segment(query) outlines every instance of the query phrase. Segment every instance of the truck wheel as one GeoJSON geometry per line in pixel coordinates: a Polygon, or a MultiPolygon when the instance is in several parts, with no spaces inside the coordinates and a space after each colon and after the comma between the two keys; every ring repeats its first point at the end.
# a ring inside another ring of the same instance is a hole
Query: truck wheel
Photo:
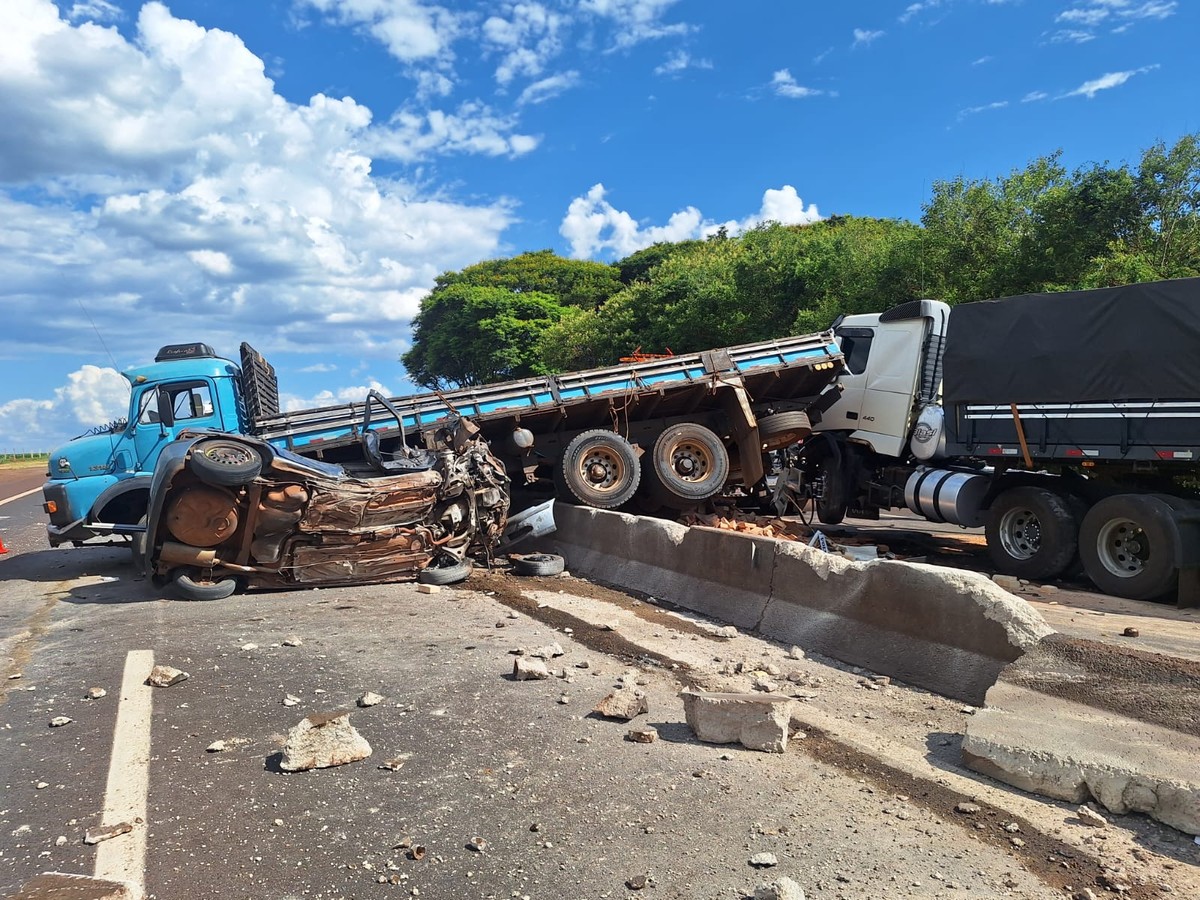
{"type": "Polygon", "coordinates": [[[776,451],[800,442],[812,434],[812,426],[808,414],[802,411],[788,411],[762,417],[757,420],[758,429],[764,452],[776,451]]]}
{"type": "Polygon", "coordinates": [[[1126,494],[1105,498],[1094,505],[1084,518],[1079,539],[1080,554],[1086,574],[1095,585],[1106,593],[1130,599],[1143,600],[1157,598],[1172,591],[1177,585],[1179,561],[1176,553],[1179,537],[1177,524],[1171,507],[1160,498],[1148,495],[1126,494]]]}
{"type": "Polygon", "coordinates": [[[607,509],[616,507],[629,500],[637,489],[641,475],[637,454],[629,442],[614,432],[600,429],[584,432],[571,441],[564,452],[561,465],[564,486],[572,497],[585,505],[607,509]]]}
{"type": "Polygon", "coordinates": [[[443,553],[426,567],[418,573],[417,578],[418,583],[432,585],[448,585],[458,583],[466,579],[470,575],[472,568],[471,562],[467,560],[460,561],[451,555],[443,553]]]}
{"type": "Polygon", "coordinates": [[[985,529],[988,552],[996,568],[1002,573],[1029,579],[1045,579],[1059,576],[1071,565],[1077,550],[1079,525],[1068,501],[1063,496],[1044,488],[1025,486],[1004,491],[996,498],[988,511],[985,529]]]}
{"type": "MultiPolygon", "coordinates": [[[[146,557],[148,536],[145,531],[131,535],[131,551],[133,567],[138,574],[143,574],[146,567],[146,557]]],[[[147,515],[143,514],[137,524],[146,527],[148,520],[147,515]]]]}
{"type": "Polygon", "coordinates": [[[211,573],[205,574],[203,570],[191,567],[174,569],[170,576],[170,584],[177,599],[188,601],[207,601],[223,599],[233,594],[238,588],[238,579],[231,575],[213,578],[211,573]]]}
{"type": "Polygon", "coordinates": [[[849,506],[849,501],[846,480],[845,466],[841,458],[830,454],[820,458],[817,464],[821,488],[821,493],[814,503],[819,521],[828,525],[837,525],[843,522],[849,506]]]}
{"type": "Polygon", "coordinates": [[[223,440],[208,440],[199,444],[191,450],[190,461],[191,469],[200,480],[210,485],[226,487],[243,485],[253,480],[261,473],[262,459],[255,450],[239,442],[223,440]]]}
{"type": "Polygon", "coordinates": [[[661,433],[654,443],[647,475],[651,473],[655,483],[652,495],[666,506],[691,506],[708,499],[721,491],[729,474],[729,455],[720,437],[709,428],[696,424],[684,423],[669,427],[661,433]]]}

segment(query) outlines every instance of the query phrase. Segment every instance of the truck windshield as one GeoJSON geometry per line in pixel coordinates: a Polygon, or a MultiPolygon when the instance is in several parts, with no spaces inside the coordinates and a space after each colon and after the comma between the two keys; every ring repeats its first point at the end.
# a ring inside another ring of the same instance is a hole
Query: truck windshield
{"type": "MultiPolygon", "coordinates": [[[[211,391],[209,385],[203,382],[190,382],[163,386],[158,390],[168,395],[176,422],[209,417],[214,411],[211,391]]],[[[159,392],[147,391],[141,398],[138,420],[139,424],[157,424],[159,420],[157,397],[159,392]]]]}

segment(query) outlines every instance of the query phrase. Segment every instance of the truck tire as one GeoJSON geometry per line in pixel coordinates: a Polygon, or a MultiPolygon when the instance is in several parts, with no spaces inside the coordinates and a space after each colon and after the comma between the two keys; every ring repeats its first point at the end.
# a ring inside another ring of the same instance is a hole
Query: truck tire
{"type": "Polygon", "coordinates": [[[815,506],[817,516],[820,522],[827,525],[838,525],[844,521],[849,505],[849,495],[844,457],[829,454],[821,456],[817,462],[818,476],[821,480],[821,496],[816,499],[815,506]]]}
{"type": "MultiPolygon", "coordinates": [[[[131,547],[132,563],[135,571],[140,575],[145,573],[148,536],[145,531],[131,535],[131,547]]],[[[146,527],[148,520],[148,516],[143,513],[137,524],[146,527]]]]}
{"type": "Polygon", "coordinates": [[[206,440],[195,446],[190,453],[190,467],[198,479],[210,485],[224,487],[240,486],[254,480],[261,473],[262,459],[254,449],[239,442],[226,440],[206,440]]]}
{"type": "Polygon", "coordinates": [[[812,433],[812,424],[806,412],[800,411],[787,411],[759,418],[757,422],[759,434],[764,452],[770,452],[779,450],[802,441],[812,433]]]}
{"type": "Polygon", "coordinates": [[[995,567],[1002,573],[1028,579],[1045,579],[1059,576],[1069,568],[1075,558],[1079,539],[1079,524],[1068,499],[1048,489],[1032,486],[1021,486],[1004,491],[993,502],[988,512],[985,527],[988,553],[995,567]]]}
{"type": "Polygon", "coordinates": [[[519,575],[528,576],[540,576],[545,577],[559,575],[565,570],[565,559],[561,556],[556,554],[538,553],[521,556],[514,556],[512,559],[515,572],[519,575]]]}
{"type": "Polygon", "coordinates": [[[448,554],[442,554],[416,575],[418,583],[430,585],[448,585],[458,583],[469,577],[473,566],[469,560],[460,561],[448,554]]]}
{"type": "Polygon", "coordinates": [[[662,505],[674,508],[693,506],[714,496],[722,490],[729,474],[730,462],[728,452],[719,436],[707,427],[690,423],[682,423],[666,428],[654,442],[646,473],[653,481],[652,497],[661,501],[662,505]]]}
{"type": "Polygon", "coordinates": [[[184,567],[173,570],[170,575],[170,585],[177,599],[188,601],[209,601],[223,599],[232,595],[239,588],[238,579],[232,575],[226,575],[215,579],[196,568],[184,567]]]}
{"type": "Polygon", "coordinates": [[[581,433],[567,445],[560,463],[563,486],[569,495],[582,504],[598,508],[608,509],[617,507],[629,500],[637,489],[641,476],[639,461],[631,444],[615,432],[598,429],[581,433]]]}
{"type": "Polygon", "coordinates": [[[1130,599],[1145,600],[1157,598],[1173,591],[1177,585],[1179,564],[1177,549],[1179,538],[1177,523],[1171,506],[1161,498],[1151,495],[1123,494],[1105,498],[1094,505],[1084,518],[1079,538],[1080,555],[1086,574],[1095,585],[1106,593],[1130,599]]]}

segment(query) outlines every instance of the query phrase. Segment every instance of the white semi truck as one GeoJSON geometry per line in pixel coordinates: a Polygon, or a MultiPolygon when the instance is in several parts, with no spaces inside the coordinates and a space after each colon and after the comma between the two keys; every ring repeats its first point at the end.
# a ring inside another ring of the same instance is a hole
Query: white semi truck
{"type": "Polygon", "coordinates": [[[847,516],[877,519],[881,510],[907,509],[932,521],[985,529],[989,554],[998,571],[1031,580],[1052,579],[1082,569],[1101,591],[1136,600],[1177,594],[1181,606],[1200,602],[1200,279],[1181,279],[1106,289],[1022,296],[951,306],[932,300],[911,301],[881,314],[844,316],[833,325],[847,368],[838,378],[843,392],[797,449],[795,467],[782,474],[777,499],[813,500],[821,523],[838,524],[847,516]]]}

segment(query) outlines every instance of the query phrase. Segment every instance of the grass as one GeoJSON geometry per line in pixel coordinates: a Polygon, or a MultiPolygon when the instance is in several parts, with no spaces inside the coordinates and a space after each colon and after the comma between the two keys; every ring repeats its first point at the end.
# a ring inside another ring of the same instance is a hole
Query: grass
{"type": "Polygon", "coordinates": [[[16,469],[44,467],[48,464],[48,454],[0,454],[0,469],[16,469]]]}

